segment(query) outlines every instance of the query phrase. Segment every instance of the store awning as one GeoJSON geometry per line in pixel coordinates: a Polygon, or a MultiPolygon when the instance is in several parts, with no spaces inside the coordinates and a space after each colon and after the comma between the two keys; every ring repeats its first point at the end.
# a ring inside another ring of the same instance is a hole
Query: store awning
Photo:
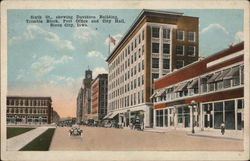
{"type": "Polygon", "coordinates": [[[234,77],[239,76],[239,66],[233,68],[230,70],[231,71],[227,73],[223,79],[232,79],[234,77]]]}
{"type": "Polygon", "coordinates": [[[158,92],[159,91],[155,91],[151,96],[150,99],[154,98],[157,94],[158,92]]]}
{"type": "Polygon", "coordinates": [[[218,72],[214,74],[207,82],[207,83],[211,83],[216,81],[215,80],[221,73],[222,72],[218,72]]]}
{"type": "Polygon", "coordinates": [[[198,78],[195,79],[189,84],[187,88],[190,88],[188,89],[193,88],[194,88],[195,85],[198,84],[198,78]]]}
{"type": "Polygon", "coordinates": [[[179,92],[184,90],[183,89],[187,87],[188,82],[184,82],[186,83],[181,83],[175,90],[175,92],[179,92]]]}
{"type": "Polygon", "coordinates": [[[207,80],[208,80],[214,75],[212,74],[208,74],[208,75],[201,77],[201,82],[199,83],[204,84],[208,83],[207,82],[207,80]]]}
{"type": "Polygon", "coordinates": [[[111,113],[113,112],[109,113],[102,119],[106,119],[110,117],[109,116],[113,114],[111,113]]]}
{"type": "Polygon", "coordinates": [[[119,112],[114,112],[107,118],[111,118],[110,119],[115,117],[119,112]]]}
{"type": "Polygon", "coordinates": [[[166,90],[165,89],[161,89],[161,91],[160,89],[156,95],[156,97],[159,97],[163,95],[163,93],[164,95],[166,90]]]}
{"type": "Polygon", "coordinates": [[[227,69],[222,72],[221,73],[215,80],[216,82],[219,81],[223,80],[224,77],[229,73],[230,69],[227,69]]]}

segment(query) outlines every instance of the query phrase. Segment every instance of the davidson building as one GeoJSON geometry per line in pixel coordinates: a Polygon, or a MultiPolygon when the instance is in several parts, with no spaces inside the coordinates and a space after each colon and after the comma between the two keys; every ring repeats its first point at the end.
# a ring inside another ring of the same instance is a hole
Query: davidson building
{"type": "Polygon", "coordinates": [[[145,127],[153,127],[153,106],[150,97],[153,93],[153,86],[154,80],[167,74],[183,67],[198,60],[199,36],[199,19],[196,17],[185,16],[181,13],[160,11],[148,10],[143,10],[136,19],[125,35],[107,59],[109,69],[108,80],[108,115],[104,118],[113,118],[119,121],[123,126],[128,126],[137,115],[145,127]]]}

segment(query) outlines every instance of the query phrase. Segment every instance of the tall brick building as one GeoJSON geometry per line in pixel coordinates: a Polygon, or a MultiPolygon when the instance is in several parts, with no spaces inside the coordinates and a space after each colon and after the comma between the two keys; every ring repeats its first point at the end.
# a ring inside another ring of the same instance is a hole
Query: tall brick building
{"type": "Polygon", "coordinates": [[[199,56],[198,52],[199,48],[199,26],[199,19],[196,17],[185,16],[181,13],[160,11],[148,10],[143,10],[136,19],[125,35],[107,59],[109,68],[108,83],[108,118],[118,117],[119,122],[127,126],[135,116],[139,115],[145,126],[152,127],[153,119],[153,113],[152,104],[150,97],[153,91],[152,85],[154,80],[197,60],[199,56]]]}
{"type": "Polygon", "coordinates": [[[92,81],[91,88],[91,113],[94,120],[102,120],[107,113],[107,97],[108,87],[107,89],[108,83],[108,74],[100,74],[92,81]]]}

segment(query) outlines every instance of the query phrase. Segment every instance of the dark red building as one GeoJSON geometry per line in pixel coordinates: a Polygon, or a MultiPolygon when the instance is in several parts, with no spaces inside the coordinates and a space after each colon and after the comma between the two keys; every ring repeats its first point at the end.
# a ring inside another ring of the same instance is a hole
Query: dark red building
{"type": "Polygon", "coordinates": [[[6,110],[7,116],[7,124],[48,124],[52,123],[52,112],[53,110],[52,105],[52,101],[51,97],[44,97],[16,96],[7,96],[7,112],[6,110]]]}
{"type": "Polygon", "coordinates": [[[243,127],[244,99],[244,42],[237,44],[204,59],[198,61],[165,76],[156,80],[154,84],[154,94],[150,97],[154,102],[154,127],[171,128],[190,128],[194,127],[199,129],[210,128],[219,129],[222,122],[225,122],[226,129],[237,130],[241,130],[243,127]]]}

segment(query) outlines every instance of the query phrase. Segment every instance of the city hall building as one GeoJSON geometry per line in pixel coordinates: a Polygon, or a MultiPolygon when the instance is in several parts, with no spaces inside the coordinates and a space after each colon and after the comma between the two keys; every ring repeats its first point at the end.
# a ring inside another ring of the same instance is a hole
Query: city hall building
{"type": "Polygon", "coordinates": [[[153,94],[153,84],[154,80],[167,74],[175,70],[183,67],[198,60],[199,36],[199,19],[196,17],[185,16],[181,13],[160,11],[148,10],[142,10],[142,11],[127,32],[114,49],[107,59],[109,69],[108,78],[108,115],[104,118],[117,118],[123,125],[128,126],[131,121],[134,117],[139,115],[143,122],[145,127],[152,127],[153,119],[153,105],[149,97],[153,94]]]}
{"type": "Polygon", "coordinates": [[[7,96],[7,124],[50,124],[52,121],[52,110],[53,112],[52,105],[52,101],[51,97],[33,97],[13,96],[7,96]]]}
{"type": "Polygon", "coordinates": [[[244,120],[243,121],[244,110],[244,43],[242,42],[206,58],[196,62],[156,80],[154,84],[155,91],[151,98],[154,103],[154,127],[159,128],[193,128],[193,127],[203,130],[207,128],[214,129],[219,129],[223,121],[226,129],[237,130],[243,130],[244,120]]]}
{"type": "Polygon", "coordinates": [[[101,120],[106,116],[107,112],[107,99],[108,87],[107,89],[108,83],[108,74],[100,74],[92,81],[91,88],[91,110],[92,118],[95,120],[101,120]]]}

